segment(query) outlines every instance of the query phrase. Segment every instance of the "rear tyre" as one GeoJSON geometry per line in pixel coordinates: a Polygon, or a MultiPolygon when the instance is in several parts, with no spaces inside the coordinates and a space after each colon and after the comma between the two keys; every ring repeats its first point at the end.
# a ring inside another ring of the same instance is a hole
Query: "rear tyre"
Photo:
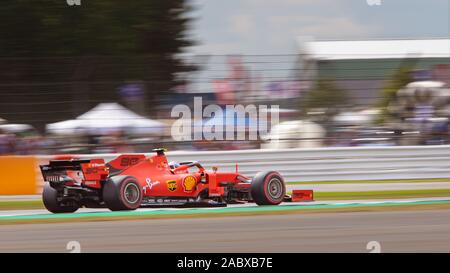
{"type": "Polygon", "coordinates": [[[256,204],[261,205],[277,205],[281,203],[284,199],[286,190],[284,181],[282,177],[278,172],[272,171],[268,171],[264,172],[260,172],[255,175],[252,180],[251,187],[251,195],[256,204]]]}
{"type": "Polygon", "coordinates": [[[114,176],[107,181],[104,185],[103,190],[103,199],[105,203],[106,207],[113,211],[128,210],[134,210],[140,207],[142,201],[143,195],[143,191],[137,180],[131,176],[114,176]]]}
{"type": "Polygon", "coordinates": [[[58,194],[57,190],[53,188],[48,184],[50,183],[45,183],[42,196],[44,205],[48,211],[52,212],[53,213],[72,213],[78,210],[79,209],[79,205],[75,204],[63,204],[57,201],[58,194]]]}

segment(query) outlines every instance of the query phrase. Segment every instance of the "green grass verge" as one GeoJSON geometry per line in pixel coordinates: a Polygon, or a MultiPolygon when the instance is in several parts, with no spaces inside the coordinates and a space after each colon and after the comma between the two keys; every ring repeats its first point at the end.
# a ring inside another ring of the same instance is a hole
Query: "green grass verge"
{"type": "MultiPolygon", "coordinates": [[[[444,197],[450,197],[450,189],[425,189],[423,190],[402,190],[380,191],[347,192],[314,192],[314,198],[316,201],[339,200],[354,200],[377,199],[385,199],[408,198],[444,197]]],[[[39,209],[43,209],[44,207],[41,200],[30,200],[26,201],[0,201],[0,210],[16,210],[39,209]]]]}
{"type": "Polygon", "coordinates": [[[25,200],[23,201],[0,201],[0,210],[20,210],[37,209],[41,209],[45,208],[41,200],[25,200]]]}
{"type": "Polygon", "coordinates": [[[375,183],[379,184],[380,183],[416,183],[437,182],[449,182],[450,184],[450,178],[434,178],[432,179],[407,179],[385,180],[352,180],[330,181],[308,182],[290,182],[286,183],[289,185],[302,184],[309,185],[330,184],[358,184],[375,183]]]}
{"type": "Polygon", "coordinates": [[[401,190],[379,191],[348,192],[314,192],[314,198],[316,201],[327,200],[340,200],[377,199],[383,199],[406,198],[415,198],[438,197],[450,197],[450,189],[431,189],[427,190],[426,189],[422,190],[401,190]]]}

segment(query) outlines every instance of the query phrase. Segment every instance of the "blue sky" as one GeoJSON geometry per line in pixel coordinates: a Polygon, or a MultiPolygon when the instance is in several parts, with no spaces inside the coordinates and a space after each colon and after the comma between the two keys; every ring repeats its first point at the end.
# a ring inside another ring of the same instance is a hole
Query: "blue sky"
{"type": "Polygon", "coordinates": [[[215,0],[191,0],[196,9],[192,14],[195,19],[191,33],[200,44],[192,48],[192,53],[199,54],[291,54],[296,52],[296,36],[307,36],[319,39],[358,39],[381,38],[413,38],[450,37],[450,0],[381,0],[381,6],[369,6],[365,0],[215,0]]]}

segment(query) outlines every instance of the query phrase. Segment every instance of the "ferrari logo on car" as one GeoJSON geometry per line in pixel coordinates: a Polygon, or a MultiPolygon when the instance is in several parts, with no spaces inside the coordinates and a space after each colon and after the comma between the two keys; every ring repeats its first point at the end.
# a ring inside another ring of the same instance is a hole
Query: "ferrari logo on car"
{"type": "Polygon", "coordinates": [[[186,176],[183,182],[184,191],[185,190],[187,192],[192,192],[195,186],[197,181],[196,181],[195,177],[191,176],[186,176]]]}
{"type": "Polygon", "coordinates": [[[172,192],[176,190],[177,188],[177,184],[175,180],[168,180],[170,181],[166,181],[168,190],[172,192]]]}

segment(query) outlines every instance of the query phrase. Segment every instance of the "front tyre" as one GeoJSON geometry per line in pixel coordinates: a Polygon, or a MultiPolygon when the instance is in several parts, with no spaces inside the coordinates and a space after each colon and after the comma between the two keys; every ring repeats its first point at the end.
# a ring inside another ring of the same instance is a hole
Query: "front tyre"
{"type": "Polygon", "coordinates": [[[261,205],[277,205],[281,203],[285,197],[286,189],[284,181],[282,177],[278,172],[272,171],[268,171],[264,172],[260,172],[255,175],[252,180],[251,187],[251,195],[256,204],[261,205]]]}
{"type": "Polygon", "coordinates": [[[73,203],[69,204],[70,203],[66,204],[59,202],[58,201],[58,193],[56,189],[52,188],[49,184],[50,183],[45,183],[42,196],[43,202],[47,210],[53,213],[72,213],[78,210],[79,209],[79,205],[73,203]]]}
{"type": "Polygon", "coordinates": [[[134,210],[140,207],[143,197],[143,191],[137,180],[131,176],[114,176],[107,181],[104,185],[103,190],[103,200],[108,208],[113,211],[128,210],[134,210]]]}

